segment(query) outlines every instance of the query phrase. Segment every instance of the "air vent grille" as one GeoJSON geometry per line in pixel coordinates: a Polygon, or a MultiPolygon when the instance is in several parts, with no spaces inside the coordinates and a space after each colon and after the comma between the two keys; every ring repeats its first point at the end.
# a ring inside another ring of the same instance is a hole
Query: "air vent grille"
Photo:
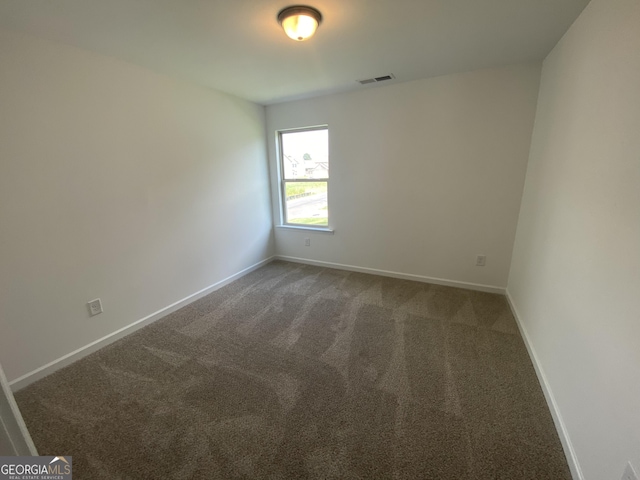
{"type": "Polygon", "coordinates": [[[393,79],[396,77],[392,74],[389,74],[381,76],[360,80],[357,80],[359,84],[365,85],[384,81],[393,79]]]}

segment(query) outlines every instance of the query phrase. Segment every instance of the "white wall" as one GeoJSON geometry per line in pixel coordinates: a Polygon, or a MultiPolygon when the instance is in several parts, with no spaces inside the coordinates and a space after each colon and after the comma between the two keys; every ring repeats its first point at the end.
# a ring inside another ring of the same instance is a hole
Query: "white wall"
{"type": "Polygon", "coordinates": [[[0,360],[10,381],[200,290],[270,256],[273,252],[263,107],[207,89],[186,84],[110,58],[4,31],[0,33],[0,272],[0,360]],[[90,319],[85,302],[100,296],[106,312],[90,319]]]}
{"type": "MultiPolygon", "coordinates": [[[[279,129],[328,124],[330,139],[330,177],[329,198],[330,226],[335,229],[335,235],[276,229],[277,254],[282,255],[498,287],[506,285],[534,118],[539,82],[540,64],[528,64],[446,76],[411,82],[363,89],[359,91],[276,105],[266,107],[272,181],[277,182],[274,136],[279,129]],[[486,254],[486,267],[475,267],[476,254],[486,254]],[[304,247],[304,237],[312,238],[311,247],[304,247]]],[[[279,219],[277,189],[273,189],[274,215],[279,219]]]]}
{"type": "Polygon", "coordinates": [[[586,480],[620,479],[627,459],[640,468],[640,2],[636,0],[593,0],[544,62],[537,115],[508,289],[556,401],[586,480]]]}

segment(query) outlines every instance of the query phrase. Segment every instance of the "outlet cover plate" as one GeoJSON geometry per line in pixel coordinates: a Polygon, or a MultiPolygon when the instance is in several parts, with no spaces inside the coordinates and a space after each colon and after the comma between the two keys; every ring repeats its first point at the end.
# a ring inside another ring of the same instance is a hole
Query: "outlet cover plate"
{"type": "Polygon", "coordinates": [[[94,316],[99,314],[103,312],[102,303],[101,305],[101,300],[98,298],[87,303],[88,307],[90,315],[90,316],[94,316]]]}

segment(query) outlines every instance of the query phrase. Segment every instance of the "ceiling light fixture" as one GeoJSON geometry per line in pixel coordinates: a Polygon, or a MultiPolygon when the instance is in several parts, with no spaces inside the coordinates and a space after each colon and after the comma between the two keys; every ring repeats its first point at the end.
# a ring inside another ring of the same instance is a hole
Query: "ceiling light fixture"
{"type": "Polygon", "coordinates": [[[294,40],[299,41],[305,40],[313,36],[318,26],[322,20],[322,15],[317,9],[307,6],[299,5],[287,7],[280,11],[277,18],[279,23],[282,27],[287,35],[294,40]]]}

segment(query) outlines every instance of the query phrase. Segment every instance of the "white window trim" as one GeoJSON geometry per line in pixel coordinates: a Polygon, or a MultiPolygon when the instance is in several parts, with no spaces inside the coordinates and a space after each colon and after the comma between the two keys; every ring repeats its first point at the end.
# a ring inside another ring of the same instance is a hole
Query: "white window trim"
{"type": "MultiPolygon", "coordinates": [[[[310,131],[319,130],[328,130],[328,123],[320,125],[296,128],[282,129],[276,131],[276,150],[278,161],[278,166],[277,170],[278,176],[278,188],[280,224],[275,226],[280,229],[313,231],[317,232],[334,234],[334,231],[330,225],[324,226],[325,225],[317,226],[301,224],[294,224],[286,222],[286,203],[285,182],[308,182],[312,181],[323,182],[327,183],[327,207],[329,207],[329,177],[317,179],[298,179],[286,180],[284,177],[284,156],[282,148],[282,134],[285,133],[310,131]]],[[[328,208],[329,213],[332,209],[328,208]]]]}
{"type": "Polygon", "coordinates": [[[322,233],[334,234],[335,230],[329,227],[319,226],[321,227],[316,227],[294,224],[282,224],[280,225],[276,225],[276,228],[286,230],[305,230],[317,232],[322,233]]]}

